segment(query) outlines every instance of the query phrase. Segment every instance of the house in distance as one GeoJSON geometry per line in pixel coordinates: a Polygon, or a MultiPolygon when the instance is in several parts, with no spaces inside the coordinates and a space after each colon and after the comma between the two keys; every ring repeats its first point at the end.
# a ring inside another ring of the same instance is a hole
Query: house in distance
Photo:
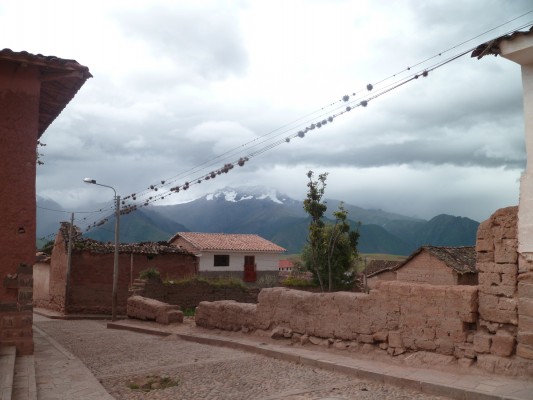
{"type": "Polygon", "coordinates": [[[178,246],[191,252],[198,257],[198,271],[200,275],[215,276],[234,276],[246,282],[255,282],[260,276],[273,275],[277,280],[280,256],[287,250],[255,234],[196,233],[190,232],[179,232],[169,240],[170,245],[178,246]]]}

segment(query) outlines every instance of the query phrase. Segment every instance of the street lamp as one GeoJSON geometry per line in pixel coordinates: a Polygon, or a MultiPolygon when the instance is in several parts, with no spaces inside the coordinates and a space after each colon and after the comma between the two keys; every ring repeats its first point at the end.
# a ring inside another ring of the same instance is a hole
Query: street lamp
{"type": "Polygon", "coordinates": [[[100,186],[106,187],[112,189],[114,192],[116,204],[115,205],[115,239],[114,262],[113,276],[112,299],[112,321],[116,321],[117,292],[118,270],[118,261],[119,239],[119,229],[120,207],[120,196],[116,195],[116,190],[111,186],[106,185],[98,183],[94,179],[88,178],[84,178],[83,182],[90,184],[94,184],[100,186]]]}

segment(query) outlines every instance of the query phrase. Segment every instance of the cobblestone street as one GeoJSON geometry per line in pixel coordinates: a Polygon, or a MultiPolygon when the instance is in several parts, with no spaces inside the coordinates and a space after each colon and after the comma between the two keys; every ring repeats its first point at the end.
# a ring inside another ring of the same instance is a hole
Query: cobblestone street
{"type": "MultiPolygon", "coordinates": [[[[36,326],[81,360],[92,372],[111,395],[117,399],[229,399],[279,399],[300,400],[325,399],[441,399],[445,397],[432,396],[388,385],[362,380],[346,375],[327,371],[237,350],[193,343],[179,339],[174,336],[161,337],[125,331],[106,329],[105,322],[84,320],[70,321],[41,318],[34,320],[36,326]],[[144,392],[130,388],[132,380],[150,375],[165,376],[180,383],[176,386],[144,392]]],[[[38,381],[40,371],[36,371],[38,381]]]]}

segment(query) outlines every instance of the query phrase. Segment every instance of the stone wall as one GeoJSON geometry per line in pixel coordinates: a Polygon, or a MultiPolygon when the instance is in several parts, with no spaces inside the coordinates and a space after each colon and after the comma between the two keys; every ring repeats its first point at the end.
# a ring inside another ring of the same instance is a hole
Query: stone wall
{"type": "Polygon", "coordinates": [[[245,287],[237,285],[224,285],[211,283],[202,279],[192,279],[185,281],[172,284],[167,284],[158,279],[151,279],[147,280],[136,280],[130,291],[130,295],[137,295],[175,305],[179,305],[183,310],[196,308],[200,302],[205,301],[212,302],[222,300],[231,300],[243,303],[256,303],[260,289],[252,287],[245,287]]]}
{"type": "Polygon", "coordinates": [[[508,207],[497,211],[487,220],[480,224],[477,236],[477,261],[479,288],[479,328],[474,341],[475,349],[482,359],[484,354],[507,357],[515,354],[515,349],[518,321],[517,276],[518,272],[517,233],[517,207],[508,207]]]}

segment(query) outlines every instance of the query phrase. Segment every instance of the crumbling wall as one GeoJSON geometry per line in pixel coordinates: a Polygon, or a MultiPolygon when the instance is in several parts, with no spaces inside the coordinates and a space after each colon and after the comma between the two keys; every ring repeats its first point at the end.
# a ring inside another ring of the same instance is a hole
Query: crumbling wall
{"type": "Polygon", "coordinates": [[[267,330],[283,327],[298,335],[347,340],[376,344],[393,354],[399,354],[407,350],[429,350],[443,354],[474,357],[473,353],[465,352],[465,348],[472,348],[470,331],[477,318],[477,288],[469,286],[437,286],[392,281],[382,283],[368,294],[347,292],[313,293],[283,288],[263,289],[259,295],[259,301],[256,307],[246,304],[223,302],[201,302],[196,311],[196,323],[204,327],[235,330],[241,327],[267,330]]]}

